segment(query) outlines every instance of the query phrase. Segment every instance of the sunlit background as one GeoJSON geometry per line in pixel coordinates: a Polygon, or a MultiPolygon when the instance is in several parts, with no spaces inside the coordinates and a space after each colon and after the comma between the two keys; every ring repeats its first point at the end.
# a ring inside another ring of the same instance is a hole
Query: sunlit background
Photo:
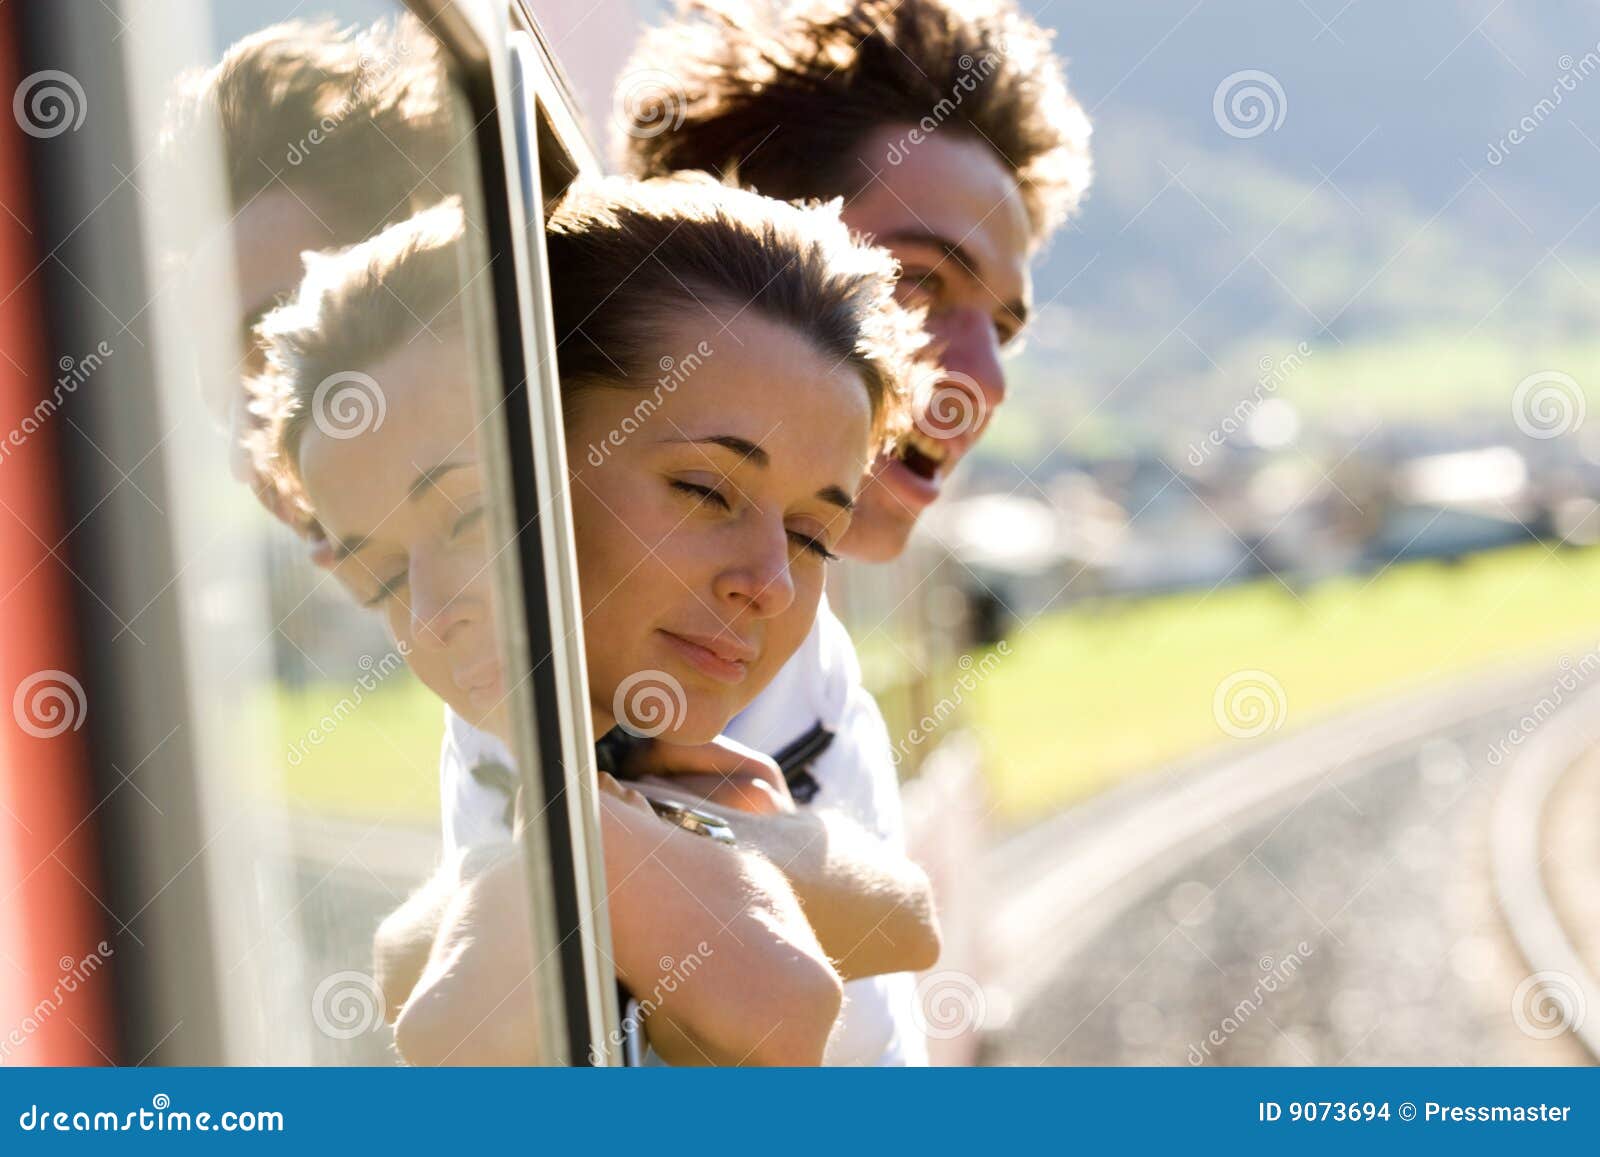
{"type": "MultiPolygon", "coordinates": [[[[1569,774],[1535,801],[1534,873],[1576,952],[1593,966],[1600,774],[1583,760],[1581,696],[1600,659],[1600,420],[1586,414],[1600,346],[1600,14],[1580,3],[1406,7],[1354,2],[1111,5],[1049,1],[1025,6],[1056,31],[1073,89],[1093,120],[1096,177],[1088,201],[1035,267],[1037,320],[1011,365],[1010,398],[923,536],[981,629],[963,667],[928,664],[874,636],[878,620],[851,618],[863,656],[923,680],[923,711],[964,671],[978,674],[958,713],[981,750],[981,780],[907,798],[949,905],[947,963],[923,987],[933,1036],[964,1043],[952,1058],[1024,1063],[1561,1063],[1591,1061],[1574,1032],[1597,995],[1577,967],[1545,967],[1519,928],[1496,822],[1511,809],[1511,770],[1542,741],[1569,774]]],[[[325,967],[357,966],[373,921],[407,885],[375,864],[420,861],[436,835],[438,704],[402,671],[284,774],[307,841],[301,912],[325,967]],[[363,840],[352,867],[348,827],[383,821],[401,843],[363,840]]],[[[324,608],[292,542],[262,522],[281,625],[271,706],[288,751],[349,688],[352,657],[387,647],[378,624],[324,608]]],[[[602,152],[615,134],[609,96],[639,28],[666,7],[612,1],[537,6],[602,152]]],[[[214,48],[285,13],[286,5],[236,4],[219,13],[214,48]]],[[[384,15],[382,6],[344,3],[341,20],[384,15]]],[[[887,712],[901,740],[917,708],[887,712]]]]}

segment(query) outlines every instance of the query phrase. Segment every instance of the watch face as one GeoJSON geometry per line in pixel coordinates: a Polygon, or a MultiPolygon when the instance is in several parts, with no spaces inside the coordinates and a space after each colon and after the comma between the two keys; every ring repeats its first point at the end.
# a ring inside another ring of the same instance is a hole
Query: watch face
{"type": "Polygon", "coordinates": [[[667,801],[650,798],[649,802],[658,816],[691,832],[726,843],[735,842],[732,830],[727,823],[720,818],[686,806],[667,801]]]}
{"type": "Polygon", "coordinates": [[[651,797],[646,798],[658,816],[676,821],[687,811],[683,806],[672,802],[651,797]]]}

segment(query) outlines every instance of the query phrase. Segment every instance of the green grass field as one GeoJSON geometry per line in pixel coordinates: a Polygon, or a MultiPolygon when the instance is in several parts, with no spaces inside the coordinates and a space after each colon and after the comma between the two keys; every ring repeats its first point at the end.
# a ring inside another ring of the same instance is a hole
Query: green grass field
{"type": "MultiPolygon", "coordinates": [[[[985,740],[993,788],[1002,818],[1017,823],[1094,792],[1119,779],[1201,749],[1232,742],[1213,717],[1213,694],[1222,679],[1245,668],[1268,672],[1284,689],[1286,730],[1343,705],[1518,656],[1533,657],[1569,643],[1583,651],[1600,644],[1600,549],[1551,554],[1538,545],[1482,556],[1454,566],[1423,562],[1392,568],[1378,577],[1336,578],[1293,597],[1271,578],[1200,594],[1086,604],[1039,619],[1011,640],[1012,653],[977,687],[974,714],[985,740]]],[[[286,791],[294,804],[333,815],[432,825],[438,817],[437,755],[442,723],[439,702],[404,672],[388,678],[316,746],[287,771],[286,791]]],[[[276,693],[274,706],[284,751],[292,749],[351,688],[330,684],[276,693]]]]}
{"type": "Polygon", "coordinates": [[[349,684],[328,683],[275,692],[277,728],[285,752],[297,750],[305,752],[298,765],[286,765],[284,790],[293,805],[336,817],[435,826],[439,816],[439,751],[443,727],[442,703],[407,671],[392,675],[335,726],[318,728],[318,721],[352,692],[349,684]],[[311,745],[304,738],[316,728],[323,737],[321,744],[311,745]]]}
{"type": "Polygon", "coordinates": [[[999,815],[1017,823],[1094,792],[1120,778],[1220,744],[1252,742],[1227,736],[1212,713],[1218,683],[1240,669],[1264,670],[1284,688],[1283,729],[1301,726],[1337,707],[1516,657],[1534,658],[1570,643],[1576,656],[1600,645],[1600,550],[1550,552],[1534,545],[1476,557],[1457,565],[1422,562],[1392,568],[1378,577],[1337,578],[1294,596],[1271,578],[1200,594],[1085,605],[1040,619],[1012,640],[1013,653],[980,685],[974,697],[999,815]]]}

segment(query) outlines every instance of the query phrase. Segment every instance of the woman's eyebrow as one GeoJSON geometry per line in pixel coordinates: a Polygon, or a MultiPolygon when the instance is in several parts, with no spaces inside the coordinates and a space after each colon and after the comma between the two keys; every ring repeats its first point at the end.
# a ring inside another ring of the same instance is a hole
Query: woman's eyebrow
{"type": "Polygon", "coordinates": [[[439,480],[453,471],[477,465],[473,460],[441,463],[421,471],[408,489],[407,495],[408,501],[416,501],[421,498],[424,492],[430,489],[438,489],[439,480]]]}
{"type": "Polygon", "coordinates": [[[838,486],[828,486],[817,492],[816,497],[849,512],[855,510],[855,503],[844,489],[838,486]]]}
{"type": "MultiPolygon", "coordinates": [[[[670,439],[666,441],[684,444],[706,444],[718,446],[737,454],[762,469],[770,465],[770,455],[758,445],[738,435],[725,434],[699,438],[670,439]]],[[[842,487],[831,485],[816,491],[816,497],[849,512],[855,509],[855,502],[842,487]]]]}
{"type": "Polygon", "coordinates": [[[333,557],[335,562],[344,561],[364,548],[371,540],[371,535],[361,535],[351,538],[333,540],[333,557]]]}
{"type": "MultiPolygon", "coordinates": [[[[477,465],[474,460],[441,463],[420,472],[408,489],[407,501],[417,501],[426,491],[437,488],[440,479],[451,472],[477,465]]],[[[343,561],[365,548],[372,540],[372,534],[362,534],[347,538],[337,539],[333,541],[334,561],[343,561]]]]}
{"type": "Polygon", "coordinates": [[[770,463],[770,455],[757,444],[737,435],[729,434],[722,434],[699,438],[665,439],[669,442],[712,445],[718,446],[737,454],[759,468],[766,468],[770,463]]]}

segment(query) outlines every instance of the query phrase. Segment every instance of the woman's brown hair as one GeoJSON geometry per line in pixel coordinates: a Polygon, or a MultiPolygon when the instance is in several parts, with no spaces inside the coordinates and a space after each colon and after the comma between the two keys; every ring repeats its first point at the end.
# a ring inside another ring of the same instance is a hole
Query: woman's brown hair
{"type": "MultiPolygon", "coordinates": [[[[549,218],[547,236],[559,369],[566,399],[596,387],[638,387],[658,378],[661,357],[681,353],[666,347],[675,320],[724,318],[746,309],[796,330],[823,353],[856,368],[871,405],[875,451],[901,434],[909,413],[910,380],[923,339],[917,318],[893,302],[895,264],[886,252],[855,242],[839,219],[836,206],[797,206],[717,184],[706,177],[687,176],[644,182],[616,178],[575,186],[549,218]]],[[[482,271],[468,269],[460,200],[452,198],[341,252],[307,255],[307,274],[294,300],[265,317],[258,331],[268,347],[268,372],[251,384],[252,406],[265,420],[264,459],[289,482],[297,478],[299,445],[319,392],[332,379],[361,373],[425,330],[440,331],[460,322],[462,290],[482,271]]]]}

